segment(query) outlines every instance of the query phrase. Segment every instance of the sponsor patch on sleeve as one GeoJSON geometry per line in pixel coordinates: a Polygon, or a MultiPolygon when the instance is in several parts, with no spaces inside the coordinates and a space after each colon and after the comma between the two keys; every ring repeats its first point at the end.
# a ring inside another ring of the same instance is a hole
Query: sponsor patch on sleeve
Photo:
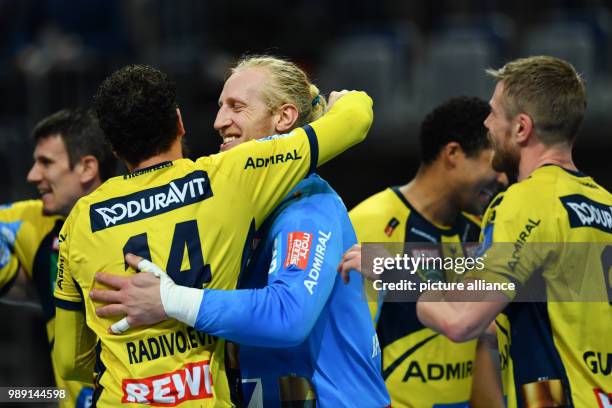
{"type": "Polygon", "coordinates": [[[288,235],[286,255],[284,266],[286,268],[293,265],[303,270],[306,270],[308,264],[312,242],[312,234],[307,232],[290,232],[288,235]]]}

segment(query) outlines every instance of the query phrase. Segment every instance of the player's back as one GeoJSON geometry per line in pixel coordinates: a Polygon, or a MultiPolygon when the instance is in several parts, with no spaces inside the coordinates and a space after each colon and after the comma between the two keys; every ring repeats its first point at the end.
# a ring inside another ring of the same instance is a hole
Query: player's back
{"type": "Polygon", "coordinates": [[[510,320],[511,335],[510,339],[515,381],[520,406],[528,406],[543,391],[566,398],[570,406],[581,407],[596,406],[609,398],[612,361],[609,336],[612,331],[612,305],[609,271],[612,260],[612,195],[583,173],[568,171],[556,166],[545,166],[538,169],[526,180],[510,188],[486,214],[487,229],[491,225],[502,233],[494,235],[493,242],[510,242],[517,251],[513,272],[522,286],[535,294],[538,281],[543,282],[545,300],[549,302],[512,303],[505,311],[510,320]]]}
{"type": "MultiPolygon", "coordinates": [[[[269,177],[232,178],[237,168],[227,164],[221,171],[221,154],[193,161],[184,159],[164,163],[121,177],[110,179],[93,193],[78,202],[62,231],[65,249],[60,256],[56,297],[72,300],[66,293],[75,293],[70,286],[85,295],[95,286],[94,275],[100,270],[124,276],[135,272],[124,264],[125,253],[134,253],[162,266],[177,284],[200,288],[234,289],[240,269],[247,238],[258,220],[265,216],[267,209],[253,205],[252,191],[257,190],[269,208],[288,190],[288,182],[281,183],[278,188],[260,187],[258,180],[276,181],[269,177]],[[72,274],[63,276],[67,269],[72,274]]],[[[223,357],[224,341],[200,333],[172,319],[150,327],[130,330],[121,335],[112,335],[106,332],[115,319],[95,317],[95,303],[83,295],[87,324],[101,340],[97,362],[100,406],[111,406],[120,402],[128,402],[177,404],[190,399],[198,407],[205,398],[217,407],[229,403],[230,398],[223,357]]],[[[308,168],[306,159],[303,165],[291,166],[285,176],[291,179],[308,168]]],[[[235,161],[240,168],[245,161],[235,161]]]]}
{"type": "MultiPolygon", "coordinates": [[[[70,269],[79,273],[73,275],[75,283],[85,295],[95,286],[94,274],[100,270],[120,275],[128,275],[135,272],[125,267],[124,254],[131,252],[163,266],[177,284],[200,288],[208,286],[233,290],[240,269],[241,255],[253,215],[243,207],[250,204],[250,197],[244,197],[227,176],[217,173],[213,169],[184,159],[166,163],[128,175],[111,179],[95,192],[78,203],[73,224],[62,239],[70,240],[68,259],[60,259],[57,286],[72,284],[62,278],[64,262],[70,262],[70,269]],[[225,266],[222,270],[214,268],[222,259],[225,266]],[[206,222],[214,217],[215,223],[206,222]]],[[[103,406],[124,402],[141,402],[176,403],[191,399],[198,400],[211,397],[214,392],[224,394],[229,393],[223,360],[215,359],[216,354],[222,356],[223,341],[199,333],[176,320],[168,320],[151,327],[128,331],[121,335],[109,335],[107,329],[116,319],[95,317],[95,304],[83,295],[88,325],[101,340],[97,381],[103,389],[98,403],[103,406]]]]}

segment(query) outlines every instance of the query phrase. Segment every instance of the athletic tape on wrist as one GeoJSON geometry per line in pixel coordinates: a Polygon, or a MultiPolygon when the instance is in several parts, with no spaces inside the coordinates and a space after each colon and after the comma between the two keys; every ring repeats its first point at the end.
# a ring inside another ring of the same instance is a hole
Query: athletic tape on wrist
{"type": "Polygon", "coordinates": [[[177,285],[174,282],[159,266],[145,259],[139,262],[137,266],[140,271],[152,273],[160,279],[160,296],[164,310],[167,316],[176,319],[193,327],[195,324],[203,296],[203,290],[194,288],[190,288],[177,285]]]}

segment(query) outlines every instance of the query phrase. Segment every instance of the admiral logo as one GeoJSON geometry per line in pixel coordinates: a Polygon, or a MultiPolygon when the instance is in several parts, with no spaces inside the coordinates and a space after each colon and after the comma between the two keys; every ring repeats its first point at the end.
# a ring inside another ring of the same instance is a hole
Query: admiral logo
{"type": "Polygon", "coordinates": [[[287,253],[284,266],[286,268],[293,265],[303,270],[307,269],[312,239],[312,234],[305,232],[292,232],[288,234],[287,253]]]}
{"type": "Polygon", "coordinates": [[[65,270],[65,260],[63,256],[59,256],[58,268],[56,282],[56,286],[61,290],[63,290],[64,268],[65,270]]]}
{"type": "Polygon", "coordinates": [[[322,269],[326,251],[327,241],[332,237],[332,232],[330,231],[326,233],[318,230],[318,242],[315,249],[314,259],[310,270],[307,279],[304,280],[304,285],[308,291],[311,296],[314,292],[314,287],[318,284],[318,280],[320,276],[321,269],[322,269]]]}
{"type": "Polygon", "coordinates": [[[537,228],[541,224],[541,219],[533,220],[529,218],[523,229],[515,241],[513,246],[514,248],[510,260],[507,264],[510,269],[514,272],[521,259],[521,253],[524,246],[531,235],[533,230],[537,228]]]}
{"type": "Polygon", "coordinates": [[[573,195],[560,198],[568,214],[571,228],[586,227],[596,228],[608,233],[612,233],[612,206],[602,204],[589,199],[580,195],[573,195]]]}
{"type": "Polygon", "coordinates": [[[182,369],[169,373],[141,379],[124,379],[122,383],[123,394],[122,403],[135,403],[148,404],[154,406],[175,406],[185,401],[190,400],[208,399],[213,397],[213,387],[212,376],[210,370],[209,360],[188,364],[182,369]]]}
{"type": "Polygon", "coordinates": [[[285,163],[291,161],[299,160],[303,158],[302,155],[301,157],[295,148],[292,152],[288,152],[284,154],[278,154],[264,158],[258,158],[248,157],[243,169],[254,168],[252,169],[267,167],[270,165],[281,163],[285,163]]]}
{"type": "Polygon", "coordinates": [[[92,232],[96,232],[111,227],[151,217],[202,201],[213,196],[208,177],[206,172],[198,170],[182,178],[174,180],[168,184],[141,191],[126,196],[114,198],[90,206],[90,217],[92,232]]]}
{"type": "Polygon", "coordinates": [[[449,381],[466,379],[471,377],[473,373],[472,372],[473,362],[470,360],[453,363],[434,363],[422,364],[415,360],[409,362],[409,364],[402,381],[407,382],[414,378],[414,381],[421,383],[426,383],[430,381],[449,381]]]}

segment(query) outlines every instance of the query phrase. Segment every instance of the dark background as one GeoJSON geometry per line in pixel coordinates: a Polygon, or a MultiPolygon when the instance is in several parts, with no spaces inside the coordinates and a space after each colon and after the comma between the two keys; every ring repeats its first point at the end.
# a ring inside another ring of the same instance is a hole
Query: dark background
{"type": "MultiPolygon", "coordinates": [[[[557,55],[573,63],[586,80],[590,107],[576,144],[575,159],[577,166],[609,190],[612,186],[612,174],[609,160],[612,148],[609,130],[612,126],[612,8],[609,1],[544,1],[446,0],[426,2],[353,0],[261,0],[257,1],[135,0],[0,0],[0,203],[36,197],[36,190],[24,181],[32,160],[33,143],[28,137],[35,122],[63,107],[90,106],[95,87],[114,70],[129,63],[148,63],[165,71],[177,82],[179,104],[182,111],[192,157],[218,152],[220,138],[212,128],[226,68],[244,53],[270,53],[292,59],[305,69],[324,94],[336,89],[362,89],[368,91],[375,101],[375,121],[367,141],[322,168],[320,173],[337,189],[349,208],[386,186],[408,182],[418,166],[417,134],[420,121],[430,109],[448,97],[464,94],[490,99],[494,83],[483,73],[486,67],[498,67],[512,58],[541,54],[557,55]]],[[[52,383],[41,316],[21,307],[0,305],[0,385],[43,385],[52,383]]]]}

